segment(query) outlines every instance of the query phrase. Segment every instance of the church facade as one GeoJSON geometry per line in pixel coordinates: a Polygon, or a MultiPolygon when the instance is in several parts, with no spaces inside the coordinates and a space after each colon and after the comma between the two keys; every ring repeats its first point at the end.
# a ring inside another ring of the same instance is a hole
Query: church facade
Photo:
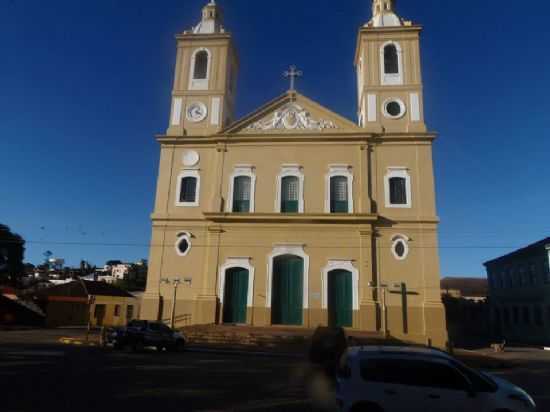
{"type": "MultiPolygon", "coordinates": [[[[152,218],[152,235],[148,281],[140,315],[147,319],[174,319],[176,326],[195,324],[232,324],[312,328],[322,325],[340,326],[355,330],[385,333],[404,340],[443,346],[447,339],[444,311],[441,300],[432,144],[436,137],[424,124],[420,50],[420,27],[398,17],[392,0],[373,0],[373,18],[359,30],[355,60],[357,74],[358,122],[350,121],[297,92],[293,88],[241,119],[234,119],[236,80],[239,64],[231,34],[224,30],[220,7],[212,1],[204,7],[200,24],[177,36],[177,56],[169,126],[165,134],[157,136],[161,149],[155,208],[152,218]]],[[[293,68],[287,74],[292,78],[300,74],[293,68]]]]}

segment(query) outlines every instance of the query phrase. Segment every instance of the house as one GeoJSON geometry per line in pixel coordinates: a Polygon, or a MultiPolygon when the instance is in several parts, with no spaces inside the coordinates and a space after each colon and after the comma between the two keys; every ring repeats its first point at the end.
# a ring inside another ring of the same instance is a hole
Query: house
{"type": "Polygon", "coordinates": [[[511,342],[542,344],[550,344],[550,236],[537,242],[508,254],[489,261],[485,263],[489,284],[489,296],[491,308],[491,323],[495,334],[511,342]]]}
{"type": "MultiPolygon", "coordinates": [[[[349,120],[296,91],[295,81],[302,73],[292,66],[286,74],[290,80],[290,89],[243,118],[235,119],[234,112],[239,62],[233,35],[223,27],[221,7],[212,1],[204,7],[201,21],[191,30],[177,35],[177,57],[168,130],[157,137],[160,147],[160,165],[154,209],[148,280],[141,313],[143,319],[167,319],[174,309],[176,318],[190,319],[193,324],[243,324],[262,327],[283,326],[314,328],[320,325],[338,326],[360,331],[387,333],[404,340],[445,346],[447,339],[444,308],[441,300],[436,207],[432,147],[437,134],[428,130],[424,120],[420,44],[421,27],[398,17],[393,0],[373,0],[373,18],[359,29],[355,59],[358,121],[349,120]],[[395,284],[408,294],[385,292],[395,284]]],[[[325,58],[322,44],[311,46],[319,50],[320,65],[325,58]]]]}
{"type": "Polygon", "coordinates": [[[37,291],[31,297],[46,313],[46,323],[48,327],[71,326],[86,326],[89,322],[91,326],[118,326],[125,325],[128,321],[136,318],[138,311],[138,301],[134,296],[125,291],[107,283],[83,280],[79,280],[37,291]]]}
{"type": "Polygon", "coordinates": [[[44,326],[45,315],[38,307],[31,302],[27,302],[19,298],[16,290],[12,288],[0,287],[0,326],[6,327],[19,326],[44,326]]]}

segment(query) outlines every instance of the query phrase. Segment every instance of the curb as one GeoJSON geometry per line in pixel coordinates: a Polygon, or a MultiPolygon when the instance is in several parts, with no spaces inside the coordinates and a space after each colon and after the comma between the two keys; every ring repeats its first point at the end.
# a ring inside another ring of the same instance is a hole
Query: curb
{"type": "Polygon", "coordinates": [[[58,340],[58,342],[59,342],[66,345],[81,346],[85,346],[94,347],[98,346],[98,344],[94,342],[87,342],[81,339],[75,338],[69,338],[63,337],[58,340]]]}
{"type": "Polygon", "coordinates": [[[304,355],[300,355],[293,353],[287,353],[265,352],[252,351],[236,350],[226,349],[204,348],[193,346],[188,346],[185,348],[185,352],[205,353],[218,354],[232,355],[247,356],[270,357],[279,358],[286,358],[305,359],[304,355]]]}

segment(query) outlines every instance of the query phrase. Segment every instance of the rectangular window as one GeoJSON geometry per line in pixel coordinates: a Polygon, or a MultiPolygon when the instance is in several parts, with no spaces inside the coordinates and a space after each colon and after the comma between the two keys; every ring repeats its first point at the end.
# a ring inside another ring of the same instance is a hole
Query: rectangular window
{"type": "Polygon", "coordinates": [[[281,213],[299,213],[299,178],[295,176],[286,176],[281,181],[281,213]]]}
{"type": "Polygon", "coordinates": [[[128,305],[127,308],[126,314],[126,318],[127,322],[133,320],[134,310],[134,306],[132,305],[128,305]]]}
{"type": "Polygon", "coordinates": [[[407,205],[406,179],[401,177],[393,177],[389,179],[390,193],[390,203],[393,205],[407,205]]]}
{"type": "Polygon", "coordinates": [[[119,317],[120,315],[121,306],[119,305],[115,305],[114,311],[114,315],[115,317],[119,317]]]}
{"type": "Polygon", "coordinates": [[[348,198],[348,178],[345,176],[333,176],[330,180],[330,205],[331,213],[349,213],[348,198]]]}
{"type": "Polygon", "coordinates": [[[526,325],[530,325],[531,323],[531,319],[529,307],[523,307],[523,323],[526,325]]]}
{"type": "Polygon", "coordinates": [[[543,326],[543,314],[542,307],[541,307],[537,305],[534,308],[534,322],[536,326],[541,327],[543,326]]]}
{"type": "Polygon", "coordinates": [[[197,178],[187,176],[189,177],[183,177],[181,181],[180,198],[180,203],[192,203],[196,202],[196,198],[197,178]]]}
{"type": "Polygon", "coordinates": [[[240,213],[246,213],[250,212],[251,186],[251,178],[247,176],[239,176],[234,179],[233,207],[233,212],[240,213]]]}

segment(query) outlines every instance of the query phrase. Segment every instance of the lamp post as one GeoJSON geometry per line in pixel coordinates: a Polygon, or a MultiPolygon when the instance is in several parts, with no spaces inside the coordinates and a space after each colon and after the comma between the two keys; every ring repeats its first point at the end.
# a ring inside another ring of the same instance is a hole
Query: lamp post
{"type": "Polygon", "coordinates": [[[173,330],[175,326],[176,298],[177,300],[177,289],[181,282],[181,278],[177,277],[172,279],[165,278],[161,279],[161,282],[164,283],[168,284],[172,283],[174,287],[174,290],[172,304],[170,322],[170,326],[173,330]]]}

